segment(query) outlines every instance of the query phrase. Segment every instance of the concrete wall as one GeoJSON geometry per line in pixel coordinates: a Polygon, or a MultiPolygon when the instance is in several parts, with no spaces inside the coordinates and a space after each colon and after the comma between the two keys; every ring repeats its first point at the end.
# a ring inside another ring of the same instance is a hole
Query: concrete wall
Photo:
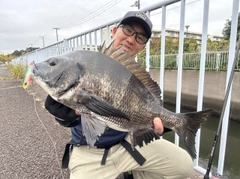
{"type": "MultiPolygon", "coordinates": [[[[215,109],[216,113],[220,114],[222,110],[226,87],[226,72],[216,72],[210,71],[212,72],[205,72],[204,94],[203,103],[203,108],[210,108],[215,109]]],[[[198,84],[199,82],[199,71],[193,70],[184,70],[182,78],[182,94],[181,103],[183,106],[190,107],[195,109],[197,106],[198,84]]],[[[164,76],[164,102],[172,103],[176,102],[177,76],[177,70],[166,70],[164,76]]],[[[232,118],[240,121],[240,72],[235,72],[234,77],[232,90],[231,103],[231,116],[232,118]]],[[[151,69],[150,73],[153,79],[159,83],[159,70],[151,69]]]]}

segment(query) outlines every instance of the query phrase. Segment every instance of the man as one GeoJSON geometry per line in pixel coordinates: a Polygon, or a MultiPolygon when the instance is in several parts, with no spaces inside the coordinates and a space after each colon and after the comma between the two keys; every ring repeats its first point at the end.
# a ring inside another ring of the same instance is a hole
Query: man
{"type": "MultiPolygon", "coordinates": [[[[49,96],[48,96],[45,103],[45,106],[48,111],[55,116],[57,121],[62,125],[67,127],[71,127],[73,141],[70,143],[74,145],[68,166],[68,160],[65,160],[69,154],[67,145],[63,163],[64,165],[69,167],[71,179],[114,179],[122,172],[132,171],[134,179],[144,179],[177,178],[181,179],[190,176],[193,170],[193,163],[186,151],[163,139],[156,140],[141,148],[137,146],[134,151],[127,149],[129,139],[129,135],[125,132],[116,131],[110,128],[95,142],[94,147],[90,147],[82,135],[81,118],[79,113],[55,101],[49,96]]],[[[151,36],[152,24],[149,18],[143,13],[139,11],[130,11],[123,17],[118,26],[113,28],[112,33],[115,48],[123,46],[124,51],[129,52],[131,56],[134,56],[140,52],[145,48],[145,45],[151,36]]],[[[156,116],[153,120],[154,128],[158,134],[162,134],[164,130],[161,120],[156,116]]]]}

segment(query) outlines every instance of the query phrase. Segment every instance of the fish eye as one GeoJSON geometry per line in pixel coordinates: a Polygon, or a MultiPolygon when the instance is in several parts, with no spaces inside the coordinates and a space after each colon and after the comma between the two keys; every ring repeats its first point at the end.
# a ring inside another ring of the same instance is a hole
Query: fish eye
{"type": "Polygon", "coordinates": [[[49,65],[51,66],[55,66],[57,63],[54,61],[50,61],[49,65]]]}

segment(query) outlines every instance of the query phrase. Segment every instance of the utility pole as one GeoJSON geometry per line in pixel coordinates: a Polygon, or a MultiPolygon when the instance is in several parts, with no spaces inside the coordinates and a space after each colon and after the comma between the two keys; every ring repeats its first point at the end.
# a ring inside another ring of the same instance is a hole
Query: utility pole
{"type": "Polygon", "coordinates": [[[186,26],[186,33],[187,31],[186,38],[188,38],[188,29],[190,25],[186,25],[185,28],[186,26]]]}
{"type": "Polygon", "coordinates": [[[41,39],[42,37],[43,47],[45,47],[44,36],[39,36],[41,39]]]}
{"type": "Polygon", "coordinates": [[[56,30],[56,35],[57,41],[58,43],[58,30],[61,28],[52,28],[56,30]]]}
{"type": "Polygon", "coordinates": [[[136,1],[135,2],[132,6],[131,4],[131,7],[138,7],[138,11],[140,8],[140,0],[138,0],[136,1]]]}

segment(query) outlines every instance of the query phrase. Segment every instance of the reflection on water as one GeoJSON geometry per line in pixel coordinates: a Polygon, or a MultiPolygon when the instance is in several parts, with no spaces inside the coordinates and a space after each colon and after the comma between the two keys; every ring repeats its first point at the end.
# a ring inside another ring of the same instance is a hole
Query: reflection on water
{"type": "MultiPolygon", "coordinates": [[[[240,177],[240,122],[231,120],[230,119],[229,126],[226,153],[225,158],[225,162],[223,175],[225,179],[239,179],[240,177]]],[[[199,166],[200,166],[206,169],[208,164],[209,159],[213,144],[214,137],[218,127],[219,120],[220,116],[211,116],[208,120],[202,127],[201,134],[200,153],[199,166]]],[[[217,172],[218,158],[219,153],[220,137],[219,138],[215,154],[214,156],[213,165],[211,168],[212,173],[213,172],[217,172]]],[[[173,142],[174,140],[174,134],[175,133],[171,132],[164,135],[164,138],[173,142]]],[[[164,104],[164,107],[172,111],[175,111],[175,107],[170,105],[164,104]]],[[[186,112],[191,111],[186,109],[181,109],[181,112],[186,112]]],[[[180,146],[183,147],[183,146],[180,141],[180,146]]]]}

